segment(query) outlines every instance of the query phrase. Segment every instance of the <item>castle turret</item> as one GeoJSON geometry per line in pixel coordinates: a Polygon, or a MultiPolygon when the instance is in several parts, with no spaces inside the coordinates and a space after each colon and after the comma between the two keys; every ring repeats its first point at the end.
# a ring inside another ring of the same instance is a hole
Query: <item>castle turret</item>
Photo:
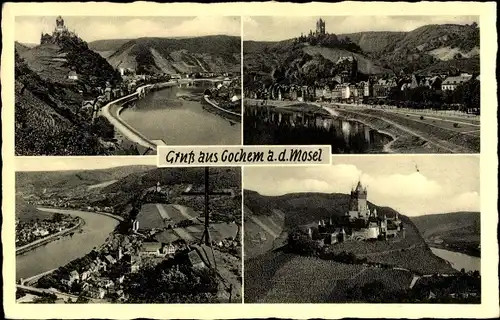
{"type": "Polygon", "coordinates": [[[359,180],[355,189],[351,191],[349,214],[350,218],[358,218],[367,219],[369,216],[369,212],[367,202],[367,190],[362,185],[359,180]]]}
{"type": "Polygon", "coordinates": [[[317,21],[316,26],[316,35],[324,35],[325,33],[325,23],[321,18],[317,21]]]}
{"type": "Polygon", "coordinates": [[[57,33],[61,33],[65,31],[66,29],[65,25],[64,24],[64,19],[60,16],[59,15],[56,21],[56,25],[55,32],[57,33]]]}

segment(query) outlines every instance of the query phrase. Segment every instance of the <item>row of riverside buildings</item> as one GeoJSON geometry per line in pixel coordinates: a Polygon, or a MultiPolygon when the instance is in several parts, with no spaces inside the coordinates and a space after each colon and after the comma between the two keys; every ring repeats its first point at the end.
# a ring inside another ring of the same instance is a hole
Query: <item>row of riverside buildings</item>
{"type": "Polygon", "coordinates": [[[453,91],[460,85],[473,79],[480,80],[478,75],[475,77],[471,74],[465,72],[455,76],[442,75],[422,76],[414,74],[409,77],[405,76],[386,78],[379,78],[373,77],[369,80],[356,83],[343,82],[342,77],[338,76],[334,77],[332,86],[310,86],[274,84],[269,87],[245,92],[248,98],[259,99],[309,101],[318,101],[355,102],[361,102],[366,98],[386,98],[392,90],[398,90],[403,91],[420,87],[424,87],[438,91],[453,91]]]}

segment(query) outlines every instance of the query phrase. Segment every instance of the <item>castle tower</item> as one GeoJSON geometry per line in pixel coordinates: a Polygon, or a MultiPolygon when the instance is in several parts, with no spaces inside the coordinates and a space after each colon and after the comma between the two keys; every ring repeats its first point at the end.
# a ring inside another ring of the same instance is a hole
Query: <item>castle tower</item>
{"type": "Polygon", "coordinates": [[[59,17],[56,20],[56,25],[55,32],[57,33],[61,33],[65,31],[64,20],[61,16],[57,16],[59,17]]]}
{"type": "Polygon", "coordinates": [[[324,35],[325,33],[325,23],[321,18],[317,21],[316,26],[316,35],[324,35]]]}
{"type": "Polygon", "coordinates": [[[359,180],[355,189],[351,191],[349,211],[349,216],[352,218],[360,218],[367,219],[369,216],[369,212],[367,202],[367,189],[362,186],[359,180]]]}

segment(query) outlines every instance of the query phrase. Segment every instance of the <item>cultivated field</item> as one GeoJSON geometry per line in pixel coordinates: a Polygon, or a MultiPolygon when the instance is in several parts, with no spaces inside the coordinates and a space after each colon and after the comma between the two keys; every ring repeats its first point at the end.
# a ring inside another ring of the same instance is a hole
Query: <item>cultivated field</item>
{"type": "Polygon", "coordinates": [[[388,291],[408,289],[413,277],[411,272],[401,270],[385,269],[361,265],[352,265],[280,252],[270,252],[255,259],[251,259],[245,263],[245,302],[250,303],[323,303],[340,302],[345,300],[347,290],[356,286],[361,286],[376,281],[380,281],[388,291]]]}
{"type": "Polygon", "coordinates": [[[244,208],[244,215],[245,219],[244,223],[245,241],[245,259],[249,259],[258,255],[280,247],[286,239],[286,232],[283,232],[285,215],[278,209],[270,210],[269,215],[255,215],[246,205],[244,208]]]}
{"type": "Polygon", "coordinates": [[[366,257],[369,262],[382,263],[397,267],[403,268],[422,274],[427,274],[442,273],[446,274],[457,273],[447,262],[436,256],[426,247],[421,246],[405,250],[399,251],[394,251],[387,254],[375,255],[367,255],[366,257]]]}
{"type": "Polygon", "coordinates": [[[159,203],[157,204],[148,203],[143,205],[140,212],[137,217],[140,229],[149,229],[166,227],[173,224],[178,223],[184,220],[191,220],[199,216],[192,209],[178,205],[164,204],[159,203]]]}

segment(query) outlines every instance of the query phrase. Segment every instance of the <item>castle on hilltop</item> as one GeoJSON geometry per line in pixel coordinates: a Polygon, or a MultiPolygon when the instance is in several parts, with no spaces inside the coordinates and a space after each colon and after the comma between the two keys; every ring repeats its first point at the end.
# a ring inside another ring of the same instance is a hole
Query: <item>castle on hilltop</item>
{"type": "Polygon", "coordinates": [[[319,220],[316,233],[311,227],[308,230],[309,237],[324,241],[324,243],[329,244],[351,240],[363,241],[364,240],[385,240],[390,237],[405,237],[405,233],[402,222],[397,211],[394,217],[388,217],[384,214],[379,216],[375,207],[372,211],[367,203],[367,188],[362,186],[360,180],[356,187],[351,190],[348,210],[343,216],[334,218],[332,216],[329,221],[319,220]]]}
{"type": "MultiPolygon", "coordinates": [[[[316,29],[314,33],[312,29],[310,29],[308,37],[310,38],[315,37],[320,37],[326,35],[326,25],[325,21],[321,18],[317,20],[316,25],[316,29]]],[[[303,32],[300,37],[300,39],[303,39],[304,37],[303,32]]]]}
{"type": "Polygon", "coordinates": [[[326,34],[325,27],[325,21],[320,18],[316,23],[316,35],[322,35],[326,34]]]}
{"type": "Polygon", "coordinates": [[[64,19],[60,16],[58,16],[56,20],[56,25],[51,35],[42,32],[41,37],[40,44],[52,43],[56,43],[56,41],[62,37],[65,37],[78,38],[77,34],[75,32],[71,31],[68,30],[67,26],[65,26],[64,19]]]}

